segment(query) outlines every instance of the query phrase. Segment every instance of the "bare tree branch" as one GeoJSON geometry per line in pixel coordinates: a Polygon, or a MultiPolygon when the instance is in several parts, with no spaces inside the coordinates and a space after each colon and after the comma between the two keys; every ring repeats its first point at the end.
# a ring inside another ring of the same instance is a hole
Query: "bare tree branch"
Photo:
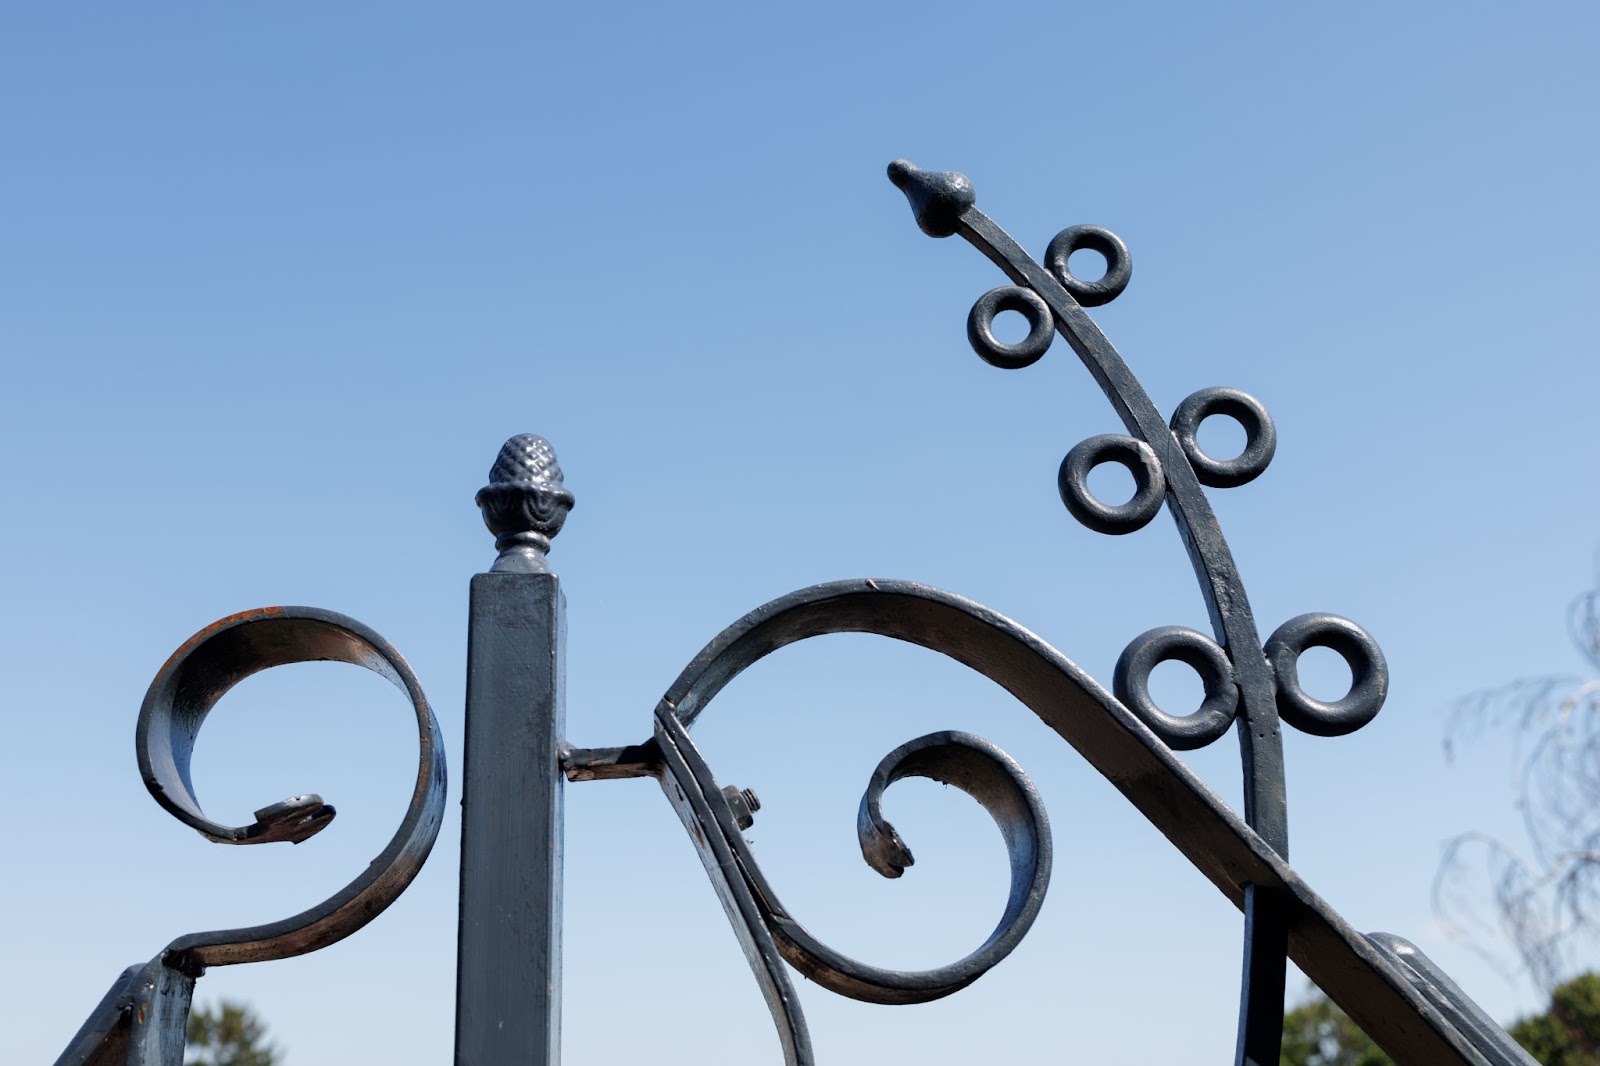
{"type": "MultiPolygon", "coordinates": [[[[1521,968],[1547,992],[1573,971],[1574,956],[1600,942],[1600,677],[1559,676],[1521,680],[1463,698],[1453,709],[1445,746],[1448,760],[1460,746],[1494,735],[1511,737],[1512,799],[1522,818],[1527,845],[1520,851],[1498,838],[1482,833],[1464,833],[1448,841],[1434,883],[1434,907],[1448,925],[1504,970],[1501,958],[1483,945],[1506,942],[1514,951],[1521,968]]],[[[1594,670],[1600,673],[1600,588],[1579,596],[1569,612],[1569,630],[1576,648],[1594,670]]]]}

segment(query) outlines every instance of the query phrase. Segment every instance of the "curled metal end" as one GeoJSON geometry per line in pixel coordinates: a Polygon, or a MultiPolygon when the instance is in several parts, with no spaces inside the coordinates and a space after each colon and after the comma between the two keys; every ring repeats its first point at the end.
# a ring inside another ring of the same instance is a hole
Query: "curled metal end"
{"type": "Polygon", "coordinates": [[[314,835],[330,824],[336,813],[335,807],[323,802],[321,795],[312,793],[293,797],[254,811],[255,823],[251,828],[257,835],[249,843],[276,841],[287,841],[298,844],[314,835]]]}
{"type": "Polygon", "coordinates": [[[891,784],[906,777],[924,777],[961,789],[979,802],[994,819],[1005,841],[1010,865],[1010,887],[1004,912],[985,942],[959,961],[929,970],[908,972],[883,968],[858,961],[827,946],[782,910],[769,886],[761,891],[780,912],[773,917],[773,931],[783,957],[817,983],[850,998],[879,1003],[918,1003],[942,997],[962,989],[1006,958],[1025,936],[1042,905],[1051,872],[1052,849],[1047,816],[1036,790],[1018,765],[1003,750],[983,738],[963,732],[943,731],[914,739],[884,756],[870,779],[858,810],[858,836],[865,862],[882,875],[897,879],[914,860],[907,845],[881,812],[882,795],[891,784]]]}
{"type": "Polygon", "coordinates": [[[886,878],[894,879],[902,876],[906,868],[914,864],[914,856],[893,825],[881,817],[876,796],[870,806],[864,798],[858,820],[858,835],[864,860],[873,869],[886,878]]]}
{"type": "Polygon", "coordinates": [[[331,823],[336,811],[317,794],[302,794],[258,809],[252,824],[236,828],[213,821],[200,807],[191,778],[192,753],[202,724],[221,697],[246,677],[275,666],[312,661],[339,661],[361,666],[386,678],[406,695],[416,717],[419,741],[418,779],[402,823],[387,847],[357,878],[323,903],[283,921],[249,928],[192,934],[173,940],[168,951],[187,955],[200,965],[219,965],[286,957],[317,949],[349,935],[381,913],[412,881],[430,851],[442,822],[446,787],[444,757],[438,725],[410,667],[392,646],[359,622],[335,613],[307,607],[274,607],[232,615],[203,630],[174,653],[155,678],[141,708],[136,739],[139,766],[147,789],[162,807],[212,841],[233,844],[304,841],[331,823]]]}
{"type": "MultiPolygon", "coordinates": [[[[824,944],[789,913],[761,869],[741,831],[747,827],[733,798],[745,794],[733,786],[717,789],[714,776],[673,709],[657,707],[657,739],[667,759],[663,787],[679,812],[726,904],[760,981],[786,988],[763,954],[768,945],[809,979],[831,991],[860,1001],[887,1004],[923,1003],[952,994],[972,983],[1009,955],[1026,935],[1041,908],[1052,868],[1052,844],[1042,800],[1019,766],[995,744],[971,734],[948,731],[926,735],[896,748],[880,762],[869,781],[858,812],[858,834],[865,860],[884,876],[897,878],[912,861],[911,853],[880,811],[883,793],[894,781],[919,775],[958,788],[975,798],[994,819],[1006,844],[1012,877],[1006,906],[993,931],[977,949],[951,964],[922,971],[898,971],[861,962],[824,944]]],[[[781,1033],[797,1029],[799,1015],[780,997],[769,996],[781,1033]]]]}
{"type": "Polygon", "coordinates": [[[1051,847],[1047,815],[1033,785],[1015,761],[995,744],[975,735],[956,731],[941,731],[912,740],[886,755],[872,774],[859,806],[857,830],[862,853],[867,864],[886,878],[899,878],[915,860],[908,846],[881,812],[882,796],[890,784],[907,777],[925,777],[966,791],[991,814],[1005,839],[1012,864],[1011,900],[1000,926],[1010,924],[1031,907],[1036,911],[1049,881],[1051,847]]]}
{"type": "Polygon", "coordinates": [[[975,204],[975,190],[970,180],[963,173],[926,171],[903,159],[897,159],[888,165],[887,172],[890,179],[907,197],[919,228],[930,237],[947,237],[956,233],[962,214],[975,204]]]}
{"type": "Polygon", "coordinates": [[[549,572],[546,557],[553,537],[559,533],[576,499],[564,485],[563,476],[551,444],[536,434],[518,434],[504,443],[490,472],[489,483],[475,495],[487,528],[496,535],[496,547],[501,553],[491,569],[496,572],[549,572]]]}

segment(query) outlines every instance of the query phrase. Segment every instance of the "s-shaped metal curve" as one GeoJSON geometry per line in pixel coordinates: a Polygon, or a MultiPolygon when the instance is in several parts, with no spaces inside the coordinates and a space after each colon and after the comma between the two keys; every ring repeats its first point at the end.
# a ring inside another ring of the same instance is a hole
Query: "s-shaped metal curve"
{"type": "MultiPolygon", "coordinates": [[[[925,971],[894,970],[858,961],[824,944],[789,913],[756,862],[727,802],[706,804],[716,827],[753,887],[763,921],[775,937],[780,955],[814,982],[849,998],[881,1004],[922,1003],[947,996],[969,985],[1009,955],[1031,927],[1042,905],[1052,867],[1052,849],[1047,815],[1035,788],[1014,761],[993,743],[968,733],[945,730],[917,738],[888,753],[871,776],[858,812],[858,836],[865,862],[885,877],[898,878],[914,860],[892,824],[881,816],[880,801],[889,783],[916,775],[957,787],[979,802],[994,820],[1006,844],[1011,877],[1006,906],[995,927],[981,945],[956,962],[925,971]]],[[[711,772],[679,719],[658,720],[658,742],[675,750],[703,796],[720,795],[711,772]]]]}
{"type": "MultiPolygon", "coordinates": [[[[1400,1061],[1488,1066],[1488,1062],[1390,960],[1310,890],[1280,855],[1189,770],[1138,716],[1048,644],[1012,620],[954,594],[903,581],[854,580],[803,588],[757,609],[727,628],[692,661],[656,707],[656,738],[662,787],[693,840],[773,1013],[788,1064],[810,1066],[814,1061],[802,1011],[783,960],[816,979],[811,968],[831,961],[802,940],[762,874],[708,766],[689,740],[688,729],[718,692],[749,665],[791,643],[827,633],[858,632],[882,635],[932,649],[986,675],[1034,711],[1132,802],[1192,863],[1240,909],[1265,898],[1286,929],[1287,954],[1400,1061]]],[[[851,995],[852,974],[845,973],[829,986],[851,995]]]]}

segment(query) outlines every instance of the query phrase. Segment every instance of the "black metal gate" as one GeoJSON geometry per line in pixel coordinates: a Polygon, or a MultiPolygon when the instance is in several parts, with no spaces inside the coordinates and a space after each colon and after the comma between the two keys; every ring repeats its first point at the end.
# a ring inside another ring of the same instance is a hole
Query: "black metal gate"
{"type": "MultiPolygon", "coordinates": [[[[1038,263],[983,213],[967,178],[895,162],[888,169],[928,236],[961,236],[996,264],[1011,282],[980,297],[967,320],[971,346],[993,366],[1019,370],[1041,359],[1059,333],[1085,363],[1128,431],[1085,439],[1061,463],[1058,490],[1069,513],[1093,531],[1119,535],[1142,528],[1166,505],[1176,522],[1210,611],[1213,633],[1164,626],[1133,639],[1117,663],[1109,690],[1017,622],[955,594],[904,581],[848,580],[804,588],[751,611],[715,637],[667,689],[641,742],[608,749],[572,749],[564,739],[564,597],[545,557],[573,502],[549,442],[529,434],[506,441],[477,500],[500,555],[471,585],[455,1059],[463,1066],[552,1065],[560,1060],[562,797],[566,782],[654,777],[696,848],[771,1011],[787,1063],[810,1064],[814,1056],[789,969],[841,995],[884,1004],[924,1002],[957,992],[1002,961],[1027,933],[1044,900],[1053,862],[1049,821],[1033,785],[1008,754],[974,734],[946,731],[916,738],[888,753],[872,775],[860,805],[858,829],[863,859],[883,876],[898,877],[913,857],[879,807],[885,788],[908,776],[928,777],[968,792],[994,817],[1010,861],[1010,899],[995,930],[967,957],[928,971],[887,970],[846,956],[819,940],[786,910],[743,836],[760,804],[753,792],[720,783],[692,739],[691,728],[721,689],[745,668],[785,645],[830,632],[875,633],[935,650],[1001,684],[1090,762],[1245,915],[1236,1063],[1277,1066],[1287,958],[1292,959],[1401,1063],[1524,1064],[1532,1061],[1412,944],[1389,933],[1358,934],[1290,868],[1281,724],[1323,737],[1359,730],[1382,708],[1388,670],[1376,642],[1353,621],[1307,613],[1279,624],[1264,641],[1205,490],[1244,485],[1273,460],[1274,423],[1258,400],[1233,388],[1202,388],[1165,419],[1085,309],[1115,300],[1130,280],[1130,252],[1113,232],[1090,225],[1063,229],[1038,263]],[[1241,747],[1245,809],[1231,811],[1177,757],[1234,732],[1241,747]],[[1148,690],[1152,669],[1173,659],[1194,668],[1205,686],[1202,706],[1179,716],[1157,707],[1148,690]],[[1350,665],[1351,690],[1333,702],[1314,699],[1300,685],[1296,660],[1309,647],[1332,648],[1350,665]],[[1206,454],[1196,439],[1201,422],[1222,414],[1245,428],[1245,449],[1228,460],[1206,454]],[[1109,505],[1090,491],[1089,472],[1108,462],[1127,468],[1137,488],[1128,502],[1109,505]],[[1074,278],[1068,260],[1080,248],[1101,253],[1108,269],[1096,282],[1074,278]],[[995,337],[994,318],[1007,310],[1027,319],[1028,336],[1011,344],[995,337]]],[[[300,795],[257,811],[250,826],[225,826],[205,816],[188,772],[195,739],[211,707],[242,678],[276,665],[324,659],[361,665],[395,683],[413,705],[420,744],[415,788],[404,820],[383,853],[345,889],[298,916],[256,927],[186,934],[121,975],[58,1060],[58,1066],[178,1066],[194,983],[208,967],[277,959],[316,950],[354,933],[399,897],[426,859],[446,812],[445,760],[437,723],[408,664],[382,637],[355,620],[313,607],[249,610],[212,624],[176,651],[153,681],[137,719],[138,762],[148,790],[166,810],[214,842],[240,844],[304,840],[328,825],[335,811],[317,795],[300,795]]]]}

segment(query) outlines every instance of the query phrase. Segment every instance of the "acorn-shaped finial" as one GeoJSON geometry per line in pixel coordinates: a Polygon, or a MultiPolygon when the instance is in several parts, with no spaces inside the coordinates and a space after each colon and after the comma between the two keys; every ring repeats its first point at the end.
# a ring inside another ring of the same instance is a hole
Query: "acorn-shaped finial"
{"type": "Polygon", "coordinates": [[[496,547],[501,552],[491,570],[495,572],[548,573],[546,557],[552,539],[561,529],[575,499],[565,485],[553,448],[547,440],[535,434],[518,434],[504,443],[490,472],[488,484],[477,492],[476,500],[488,529],[496,535],[496,547]]]}

